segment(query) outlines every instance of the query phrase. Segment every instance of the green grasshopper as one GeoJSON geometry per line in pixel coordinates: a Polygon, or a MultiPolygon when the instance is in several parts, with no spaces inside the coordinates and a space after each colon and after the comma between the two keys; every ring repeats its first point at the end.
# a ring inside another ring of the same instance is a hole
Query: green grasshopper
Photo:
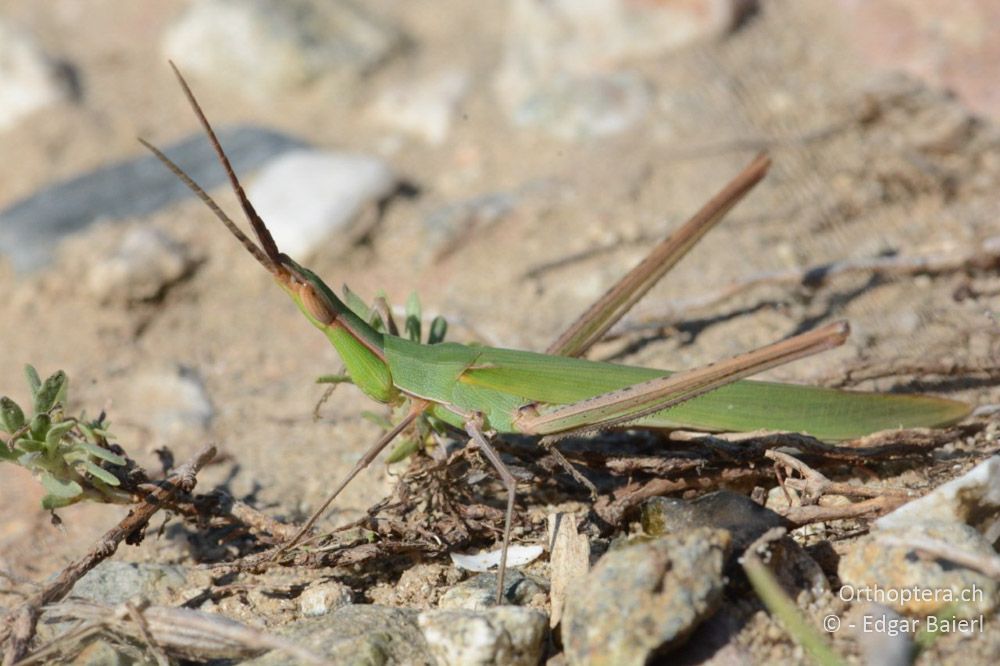
{"type": "Polygon", "coordinates": [[[834,323],[702,368],[677,373],[591,361],[579,357],[607,332],[686,252],[765,176],[770,160],[760,155],[676,232],[666,239],[604,296],[595,303],[544,353],[447,343],[426,345],[378,330],[346,305],[317,275],[280,252],[266,226],[249,201],[215,133],[179,71],[172,65],[182,88],[214,148],[259,243],[254,243],[220,208],[209,195],[158,149],[139,139],[202,200],[287,293],[312,325],[323,332],[339,353],[351,381],[369,397],[388,406],[405,408],[405,417],[375,442],[291,541],[277,552],[290,548],[307,533],[335,498],[390,442],[422,416],[431,416],[464,431],[498,473],[508,494],[496,599],[501,597],[517,482],[490,441],[499,434],[539,435],[545,443],[567,434],[625,426],[723,431],[771,430],[804,432],[826,440],[849,439],[889,428],[942,426],[964,418],[970,410],[964,403],[934,397],[863,393],[769,382],[739,381],[751,375],[843,344],[850,332],[846,322],[834,323]]]}

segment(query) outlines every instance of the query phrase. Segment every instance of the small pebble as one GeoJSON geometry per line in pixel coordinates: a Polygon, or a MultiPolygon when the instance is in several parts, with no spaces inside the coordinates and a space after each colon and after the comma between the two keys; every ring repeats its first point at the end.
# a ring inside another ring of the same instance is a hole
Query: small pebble
{"type": "Polygon", "coordinates": [[[515,606],[500,606],[481,611],[455,610],[431,610],[422,612],[418,617],[418,623],[433,654],[443,666],[467,666],[502,664],[513,666],[532,666],[540,662],[546,633],[547,618],[544,613],[534,609],[515,606]]]}
{"type": "Polygon", "coordinates": [[[353,594],[350,588],[340,583],[333,581],[325,581],[309,586],[298,598],[300,612],[307,617],[311,617],[324,615],[352,603],[353,599],[353,594]]]}
{"type": "Polygon", "coordinates": [[[721,600],[725,582],[723,571],[725,557],[730,545],[729,532],[708,528],[698,528],[653,540],[628,544],[608,551],[568,596],[563,619],[563,641],[569,664],[644,665],[653,654],[661,654],[680,645],[699,624],[713,613],[721,600]]]}
{"type": "MultiPolygon", "coordinates": [[[[483,610],[497,605],[495,601],[497,580],[495,573],[484,573],[473,577],[449,589],[441,596],[438,606],[443,609],[483,610]]],[[[544,581],[516,570],[508,570],[505,575],[503,599],[505,604],[526,605],[544,601],[547,596],[547,586],[544,581]]]]}
{"type": "Polygon", "coordinates": [[[690,501],[661,497],[650,498],[642,506],[642,525],[645,532],[653,536],[661,536],[690,530],[697,527],[713,527],[729,531],[732,537],[732,552],[738,556],[754,541],[771,528],[789,526],[788,521],[773,511],[758,504],[746,496],[729,491],[716,491],[690,501]]]}

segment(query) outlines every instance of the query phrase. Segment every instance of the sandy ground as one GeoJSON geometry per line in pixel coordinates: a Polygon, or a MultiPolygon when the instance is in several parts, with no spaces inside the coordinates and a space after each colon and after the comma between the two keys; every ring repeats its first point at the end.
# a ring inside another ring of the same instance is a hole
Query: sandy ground
{"type": "MultiPolygon", "coordinates": [[[[943,94],[867,70],[851,53],[847,33],[819,3],[776,3],[729,38],[638,64],[663,103],[689,107],[672,115],[654,109],[647,120],[617,137],[571,143],[510,127],[492,99],[490,80],[500,54],[504,21],[500,3],[438,2],[434,13],[387,0],[374,5],[397,17],[422,46],[412,56],[389,66],[337,99],[320,89],[255,104],[220,86],[192,81],[214,123],[253,122],[282,129],[322,146],[384,154],[420,195],[391,202],[367,245],[343,248],[336,240],[310,264],[334,286],[344,282],[366,297],[383,288],[396,304],[416,289],[428,310],[454,321],[452,339],[540,350],[615,278],[642,256],[651,239],[682,221],[759,150],[768,149],[776,163],[768,180],[642,304],[641,316],[654,319],[678,299],[693,298],[757,273],[895,253],[903,256],[971,252],[995,232],[1000,159],[1000,133],[988,121],[974,119],[943,94]],[[381,86],[455,61],[468,65],[474,81],[449,140],[438,148],[407,140],[396,150],[363,111],[381,86]],[[428,252],[424,218],[444,206],[476,195],[523,190],[512,212],[471,234],[443,259],[428,252]],[[602,251],[547,270],[534,270],[595,248],[602,251]]],[[[168,445],[180,461],[209,440],[218,444],[226,459],[204,473],[203,488],[221,483],[275,516],[296,520],[322,499],[326,489],[380,432],[360,415],[372,406],[355,390],[340,388],[317,424],[310,414],[323,389],[312,383],[317,374],[338,364],[333,351],[198,202],[189,201],[146,220],[99,226],[65,245],[56,264],[27,278],[2,268],[0,389],[23,400],[22,365],[31,361],[45,373],[61,367],[71,376],[73,405],[92,412],[107,406],[116,436],[138,461],[157,470],[155,448],[168,445]],[[101,304],[81,286],[81,272],[132,225],[148,223],[167,230],[205,260],[158,303],[129,307],[101,304]],[[166,441],[144,425],[151,407],[134,387],[137,375],[181,366],[192,369],[204,384],[216,414],[207,432],[185,432],[166,441]]],[[[636,332],[596,353],[624,362],[668,368],[692,367],[832,318],[850,318],[856,333],[843,349],[770,373],[775,378],[811,382],[838,375],[862,360],[948,360],[973,364],[996,358],[1000,281],[993,274],[961,272],[871,281],[867,275],[840,277],[814,294],[770,286],[685,315],[663,330],[636,332]]],[[[0,11],[32,28],[47,47],[80,68],[84,95],[80,102],[43,111],[1,137],[0,206],[94,166],[140,154],[137,134],[163,144],[194,131],[195,123],[156,46],[162,27],[182,9],[182,3],[160,0],[139,3],[2,1],[0,11]]],[[[40,490],[20,469],[4,465],[0,485],[0,564],[15,576],[39,580],[56,571],[112,523],[115,509],[83,505],[62,511],[59,529],[38,506],[40,490]]],[[[345,521],[390,492],[392,480],[378,464],[349,487],[328,524],[345,521]]],[[[986,382],[944,378],[925,387],[977,405],[998,402],[1000,391],[986,382]]],[[[122,558],[184,561],[187,546],[181,540],[151,539],[122,558]]],[[[906,378],[884,380],[876,388],[906,387],[906,378]]],[[[223,206],[236,210],[230,193],[218,191],[223,206]]]]}

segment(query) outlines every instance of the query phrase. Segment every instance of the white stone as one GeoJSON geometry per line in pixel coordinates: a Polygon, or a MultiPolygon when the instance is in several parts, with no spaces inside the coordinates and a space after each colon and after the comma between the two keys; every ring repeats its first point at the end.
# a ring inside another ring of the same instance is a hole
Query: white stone
{"type": "Polygon", "coordinates": [[[992,543],[1000,537],[1000,456],[994,456],[984,461],[962,476],[942,484],[926,495],[910,502],[875,521],[875,526],[880,529],[896,528],[922,524],[932,521],[969,524],[977,529],[992,543]]]}
{"type": "Polygon", "coordinates": [[[353,596],[350,588],[340,583],[328,581],[312,585],[302,592],[298,599],[300,612],[307,617],[324,615],[353,602],[353,596]]]}
{"type": "Polygon", "coordinates": [[[427,77],[391,86],[382,91],[372,106],[372,116],[386,126],[415,136],[433,145],[441,144],[448,136],[456,110],[467,90],[469,81],[466,73],[457,69],[449,69],[427,77]]]}
{"type": "Polygon", "coordinates": [[[440,663],[446,666],[485,666],[495,664],[504,664],[514,666],[535,666],[541,659],[547,621],[545,614],[533,609],[516,606],[501,606],[478,612],[455,610],[431,610],[422,612],[417,620],[430,650],[440,663]]]}
{"type": "Polygon", "coordinates": [[[4,130],[14,125],[25,116],[33,112],[66,99],[70,96],[70,89],[65,77],[61,76],[56,63],[44,53],[29,33],[0,21],[0,130],[4,130]]]}
{"type": "Polygon", "coordinates": [[[291,257],[302,259],[315,252],[323,241],[337,242],[333,237],[336,230],[346,225],[366,207],[389,195],[397,185],[397,180],[388,165],[381,159],[367,155],[310,150],[288,152],[261,169],[249,190],[249,195],[261,217],[266,220],[278,246],[291,257]]]}

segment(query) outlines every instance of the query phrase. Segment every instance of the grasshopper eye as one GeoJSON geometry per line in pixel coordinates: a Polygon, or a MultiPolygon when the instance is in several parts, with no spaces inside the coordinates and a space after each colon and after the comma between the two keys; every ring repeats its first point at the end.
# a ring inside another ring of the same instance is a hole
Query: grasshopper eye
{"type": "Polygon", "coordinates": [[[297,290],[301,302],[311,317],[323,324],[331,324],[336,318],[335,314],[324,300],[320,298],[313,286],[307,282],[299,284],[297,290]]]}

